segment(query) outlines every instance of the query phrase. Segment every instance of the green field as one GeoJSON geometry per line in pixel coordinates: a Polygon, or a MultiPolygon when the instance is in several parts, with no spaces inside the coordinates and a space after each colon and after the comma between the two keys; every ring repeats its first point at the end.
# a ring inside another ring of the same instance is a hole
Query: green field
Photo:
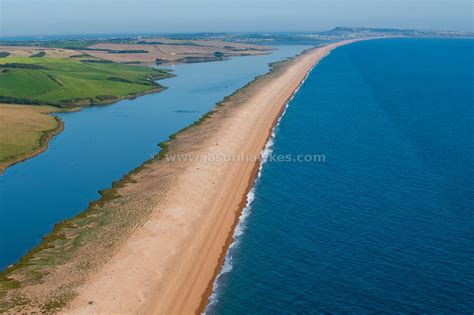
{"type": "Polygon", "coordinates": [[[83,61],[71,59],[53,59],[41,57],[35,58],[0,58],[0,102],[8,103],[44,105],[53,105],[61,107],[87,106],[89,105],[110,103],[123,98],[128,98],[163,88],[153,80],[169,77],[168,71],[151,68],[130,66],[111,63],[103,63],[99,60],[83,61]]]}

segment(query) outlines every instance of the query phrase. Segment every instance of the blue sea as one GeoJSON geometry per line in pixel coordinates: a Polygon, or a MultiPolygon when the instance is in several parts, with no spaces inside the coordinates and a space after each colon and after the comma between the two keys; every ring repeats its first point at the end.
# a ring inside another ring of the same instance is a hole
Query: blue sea
{"type": "Polygon", "coordinates": [[[474,307],[474,40],[464,39],[387,39],[361,42],[336,49],[315,68],[289,105],[275,132],[275,136],[268,149],[275,155],[324,155],[324,160],[280,162],[270,159],[261,167],[261,175],[249,197],[250,204],[242,217],[207,309],[208,314],[421,313],[444,314],[473,314],[474,307]]]}

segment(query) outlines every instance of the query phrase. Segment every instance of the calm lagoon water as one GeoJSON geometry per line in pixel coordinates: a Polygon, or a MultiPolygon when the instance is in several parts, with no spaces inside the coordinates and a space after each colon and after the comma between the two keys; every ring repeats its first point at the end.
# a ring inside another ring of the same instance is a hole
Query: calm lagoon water
{"type": "Polygon", "coordinates": [[[474,305],[474,40],[424,39],[395,39],[363,42],[339,48],[318,65],[292,101],[276,132],[273,148],[273,154],[325,154],[326,163],[267,162],[255,187],[255,197],[236,243],[231,249],[207,314],[411,313],[472,314],[474,305]]]}
{"type": "Polygon", "coordinates": [[[51,231],[55,223],[74,216],[87,208],[89,202],[99,198],[98,190],[109,188],[112,182],[119,179],[126,173],[138,166],[159,151],[158,143],[167,139],[169,135],[190,124],[212,108],[219,101],[257,76],[269,71],[268,63],[280,60],[298,53],[309,46],[280,46],[275,52],[269,55],[236,58],[220,62],[178,65],[172,68],[177,76],[159,82],[170,88],[161,93],[146,95],[133,100],[125,100],[109,106],[94,107],[73,113],[59,114],[65,124],[65,131],[52,140],[47,151],[34,158],[13,166],[0,176],[0,270],[13,263],[39,242],[44,235],[51,231]]]}

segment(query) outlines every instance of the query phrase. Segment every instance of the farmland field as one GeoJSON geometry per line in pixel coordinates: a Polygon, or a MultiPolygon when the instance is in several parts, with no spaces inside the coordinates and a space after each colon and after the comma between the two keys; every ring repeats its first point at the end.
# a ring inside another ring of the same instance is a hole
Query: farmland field
{"type": "Polygon", "coordinates": [[[48,140],[55,134],[61,131],[62,127],[61,122],[53,116],[48,114],[52,112],[61,111],[62,110],[51,106],[32,106],[22,105],[0,104],[0,174],[6,166],[16,163],[26,157],[32,156],[39,153],[46,148],[48,140]]]}
{"type": "Polygon", "coordinates": [[[150,92],[162,90],[161,86],[153,81],[170,76],[168,71],[145,67],[137,67],[110,63],[99,60],[90,60],[56,59],[40,57],[36,58],[10,58],[0,59],[0,101],[7,103],[50,105],[65,107],[86,106],[96,104],[104,104],[150,92]]]}

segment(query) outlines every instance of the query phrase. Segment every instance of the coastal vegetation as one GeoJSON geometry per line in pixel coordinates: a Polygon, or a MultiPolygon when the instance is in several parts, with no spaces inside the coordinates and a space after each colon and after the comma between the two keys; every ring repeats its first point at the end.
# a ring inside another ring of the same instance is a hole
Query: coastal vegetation
{"type": "Polygon", "coordinates": [[[47,58],[41,57],[33,58],[11,57],[0,60],[0,102],[9,103],[43,105],[51,105],[59,107],[74,107],[110,103],[125,98],[133,97],[150,92],[160,91],[164,88],[153,81],[171,76],[168,71],[153,68],[137,67],[108,63],[99,63],[69,59],[47,58]]]}
{"type": "Polygon", "coordinates": [[[213,56],[191,56],[182,58],[176,60],[176,62],[185,63],[195,63],[208,62],[215,61],[219,60],[215,57],[213,56]]]}

